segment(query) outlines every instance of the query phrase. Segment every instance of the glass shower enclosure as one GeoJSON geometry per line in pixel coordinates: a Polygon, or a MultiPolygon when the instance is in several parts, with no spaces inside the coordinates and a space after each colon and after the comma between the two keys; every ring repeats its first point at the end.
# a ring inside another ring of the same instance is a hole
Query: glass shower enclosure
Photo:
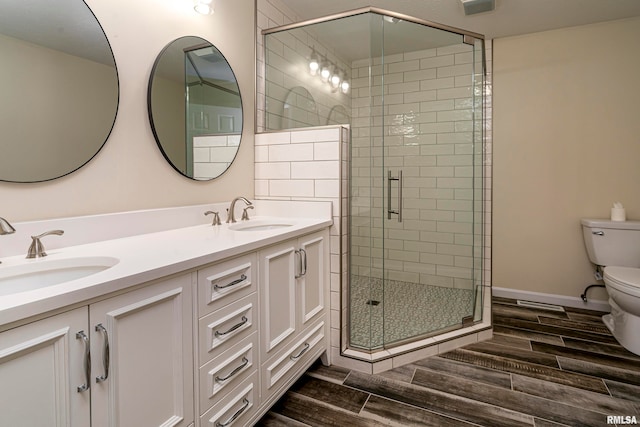
{"type": "Polygon", "coordinates": [[[347,282],[343,318],[347,323],[346,346],[363,351],[374,351],[400,345],[472,325],[482,319],[483,201],[483,93],[485,82],[484,40],[482,36],[384,10],[368,8],[284,28],[265,35],[265,130],[280,130],[295,127],[342,124],[350,128],[348,180],[348,223],[345,228],[348,260],[342,280],[347,282]]]}

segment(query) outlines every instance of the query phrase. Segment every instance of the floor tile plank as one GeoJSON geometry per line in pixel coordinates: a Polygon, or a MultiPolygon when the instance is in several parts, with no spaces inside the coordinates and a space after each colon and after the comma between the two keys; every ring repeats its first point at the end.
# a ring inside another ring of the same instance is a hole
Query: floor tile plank
{"type": "Polygon", "coordinates": [[[556,318],[569,320],[568,316],[566,312],[555,312],[550,310],[536,309],[517,306],[498,304],[492,306],[492,312],[497,315],[531,321],[538,321],[539,316],[555,317],[556,318]]]}
{"type": "MultiPolygon", "coordinates": [[[[559,368],[557,360],[555,356],[543,352],[539,352],[498,345],[491,341],[482,342],[465,346],[466,349],[476,352],[498,356],[540,365],[548,366],[554,368],[559,368]]],[[[535,349],[534,344],[532,344],[532,349],[535,349]]]]}
{"type": "Polygon", "coordinates": [[[493,338],[490,340],[494,343],[506,346],[510,346],[513,347],[527,350],[531,350],[530,342],[528,339],[520,338],[508,335],[497,333],[496,334],[494,330],[493,338]]]}
{"type": "Polygon", "coordinates": [[[599,324],[591,322],[583,322],[571,320],[554,318],[554,317],[543,316],[539,316],[539,323],[546,325],[550,325],[573,330],[576,330],[611,336],[611,333],[607,327],[603,324],[599,324]]]}
{"type": "Polygon", "coordinates": [[[568,372],[574,372],[601,378],[604,380],[611,380],[633,385],[640,386],[640,374],[636,372],[607,365],[604,363],[592,362],[574,359],[561,356],[558,356],[559,363],[563,371],[568,372]]]}
{"type": "Polygon", "coordinates": [[[494,321],[496,325],[504,326],[553,335],[563,336],[581,339],[614,344],[618,342],[612,336],[603,334],[597,334],[586,331],[577,330],[550,325],[516,319],[512,319],[501,316],[494,316],[494,321]]]}
{"type": "Polygon", "coordinates": [[[508,373],[482,367],[478,366],[461,363],[440,357],[434,357],[425,359],[416,362],[414,366],[426,368],[439,372],[447,373],[447,374],[469,379],[507,389],[511,389],[511,375],[508,373]]]}
{"type": "Polygon", "coordinates": [[[605,380],[605,383],[609,390],[611,395],[616,398],[628,400],[636,402],[640,402],[640,386],[628,384],[616,381],[610,380],[605,380]]]}
{"type": "Polygon", "coordinates": [[[592,391],[608,395],[608,391],[601,379],[573,372],[569,372],[540,365],[523,362],[497,356],[486,354],[478,353],[464,349],[457,349],[439,356],[458,361],[476,365],[531,377],[592,391]]]}
{"type": "Polygon", "coordinates": [[[361,373],[353,371],[348,377],[344,384],[375,395],[382,396],[407,404],[417,406],[444,415],[483,425],[511,427],[533,425],[533,417],[495,406],[440,391],[394,381],[373,375],[361,373]]]}
{"type": "Polygon", "coordinates": [[[401,427],[406,426],[449,427],[460,427],[471,426],[475,425],[461,420],[448,417],[426,410],[392,400],[372,395],[366,404],[361,414],[364,417],[376,420],[386,425],[401,427]]]}
{"type": "Polygon", "coordinates": [[[291,391],[328,404],[341,409],[352,412],[357,413],[361,410],[369,396],[368,394],[357,390],[330,382],[324,381],[304,374],[290,389],[291,391]]]}
{"type": "Polygon", "coordinates": [[[609,355],[633,360],[640,361],[640,356],[634,354],[630,352],[623,347],[617,344],[606,344],[590,341],[580,340],[572,338],[565,338],[563,340],[566,347],[593,352],[594,353],[605,354],[609,355]]]}
{"type": "Polygon", "coordinates": [[[533,342],[532,345],[532,349],[536,352],[547,353],[551,355],[562,356],[568,358],[577,359],[595,363],[605,364],[609,366],[627,370],[640,372],[640,360],[632,360],[602,353],[596,353],[589,351],[550,344],[533,342]]]}
{"type": "Polygon", "coordinates": [[[638,413],[640,407],[630,402],[608,396],[563,385],[535,379],[518,375],[513,375],[513,390],[545,398],[580,408],[587,408],[592,411],[599,412],[605,414],[633,414],[638,413]]]}
{"type": "Polygon", "coordinates": [[[584,408],[577,412],[575,407],[551,400],[541,398],[530,394],[526,394],[456,377],[429,370],[418,369],[414,377],[413,383],[434,389],[483,402],[549,420],[576,426],[602,426],[607,418],[602,414],[584,408]]]}
{"type": "Polygon", "coordinates": [[[260,420],[257,426],[268,427],[308,427],[309,425],[297,421],[286,417],[280,414],[270,411],[260,420]]]}
{"type": "Polygon", "coordinates": [[[563,345],[563,339],[558,335],[551,334],[532,331],[531,330],[508,327],[501,325],[495,324],[493,328],[494,330],[494,334],[499,334],[511,337],[532,341],[546,342],[552,344],[563,345]]]}

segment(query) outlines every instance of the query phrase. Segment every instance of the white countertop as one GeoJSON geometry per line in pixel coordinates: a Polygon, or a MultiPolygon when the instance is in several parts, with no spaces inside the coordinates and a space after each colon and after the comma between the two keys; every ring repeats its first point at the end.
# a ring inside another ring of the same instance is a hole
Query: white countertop
{"type": "Polygon", "coordinates": [[[291,227],[260,231],[233,231],[226,223],[219,226],[200,225],[121,238],[50,250],[47,257],[28,260],[22,255],[2,258],[0,273],[3,267],[68,258],[89,257],[113,257],[120,261],[112,267],[85,277],[60,284],[23,292],[0,296],[0,325],[16,322],[29,317],[93,299],[134,286],[170,275],[186,271],[281,241],[325,228],[332,224],[332,218],[255,217],[245,224],[256,223],[260,220],[293,223],[291,227]]]}

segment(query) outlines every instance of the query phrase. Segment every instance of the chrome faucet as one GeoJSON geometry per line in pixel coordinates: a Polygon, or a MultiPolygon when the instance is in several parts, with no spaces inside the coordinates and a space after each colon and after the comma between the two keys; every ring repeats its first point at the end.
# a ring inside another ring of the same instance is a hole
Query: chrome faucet
{"type": "Polygon", "coordinates": [[[0,218],[0,235],[4,235],[11,234],[15,233],[15,229],[8,221],[1,217],[0,218]]]}
{"type": "Polygon", "coordinates": [[[43,245],[40,240],[43,237],[49,235],[63,235],[65,231],[61,230],[51,230],[53,231],[48,231],[44,233],[37,236],[31,236],[32,242],[29,248],[28,247],[28,252],[26,258],[28,259],[48,256],[43,245]]]}
{"type": "MultiPolygon", "coordinates": [[[[252,206],[252,204],[249,200],[244,197],[240,196],[233,199],[231,203],[229,208],[227,210],[227,218],[226,223],[233,223],[237,222],[234,214],[235,204],[238,200],[242,200],[247,206],[252,206]]],[[[246,209],[243,214],[243,217],[245,216],[244,214],[246,214],[246,209]]],[[[248,219],[248,215],[247,214],[246,219],[248,219]]]]}

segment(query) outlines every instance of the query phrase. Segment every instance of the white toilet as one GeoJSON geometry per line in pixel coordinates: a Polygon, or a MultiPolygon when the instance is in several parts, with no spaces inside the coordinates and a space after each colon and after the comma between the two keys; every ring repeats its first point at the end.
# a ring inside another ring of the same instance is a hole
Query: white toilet
{"type": "Polygon", "coordinates": [[[640,356],[640,221],[613,221],[601,219],[581,219],[583,235],[588,255],[592,263],[604,267],[603,277],[609,296],[609,303],[612,309],[611,313],[603,316],[604,323],[623,347],[640,356]]]}

